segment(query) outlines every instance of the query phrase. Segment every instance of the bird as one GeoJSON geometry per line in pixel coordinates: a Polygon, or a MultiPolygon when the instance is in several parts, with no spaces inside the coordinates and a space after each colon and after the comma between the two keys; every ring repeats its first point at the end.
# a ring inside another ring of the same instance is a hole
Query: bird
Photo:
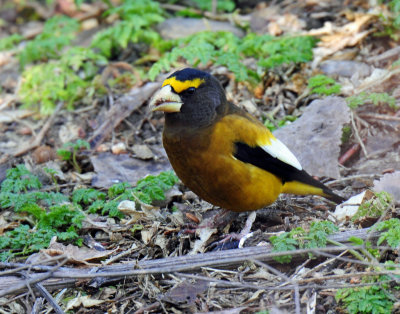
{"type": "Polygon", "coordinates": [[[164,80],[161,87],[153,96],[149,103],[150,111],[154,112],[159,111],[164,112],[165,119],[163,133],[163,145],[173,169],[182,182],[186,186],[202,199],[214,205],[230,211],[239,212],[254,211],[265,207],[275,202],[281,193],[304,195],[318,195],[339,204],[345,200],[305,171],[294,154],[257,119],[239,107],[228,101],[221,83],[212,75],[207,72],[192,68],[184,68],[173,73],[164,80]]]}

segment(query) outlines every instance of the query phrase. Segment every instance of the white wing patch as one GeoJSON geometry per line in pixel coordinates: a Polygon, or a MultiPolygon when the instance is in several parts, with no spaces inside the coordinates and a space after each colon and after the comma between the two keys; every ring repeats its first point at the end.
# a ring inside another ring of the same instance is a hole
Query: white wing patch
{"type": "Polygon", "coordinates": [[[272,156],[298,169],[298,170],[302,170],[302,167],[300,163],[294,155],[282,142],[275,138],[270,138],[271,143],[269,144],[260,146],[260,147],[272,156]]]}

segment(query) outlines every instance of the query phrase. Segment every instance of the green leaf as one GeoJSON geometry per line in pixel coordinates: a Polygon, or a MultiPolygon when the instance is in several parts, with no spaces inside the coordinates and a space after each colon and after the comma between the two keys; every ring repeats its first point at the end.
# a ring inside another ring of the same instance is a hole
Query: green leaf
{"type": "Polygon", "coordinates": [[[308,82],[308,87],[311,91],[311,93],[313,93],[323,95],[327,95],[336,94],[340,93],[341,86],[335,82],[335,80],[324,75],[320,74],[310,78],[308,82]]]}
{"type": "Polygon", "coordinates": [[[81,188],[83,189],[78,189],[73,191],[72,194],[72,201],[75,203],[82,203],[85,205],[87,205],[97,200],[104,200],[106,196],[106,194],[100,191],[96,190],[92,188],[81,188]]]}
{"type": "Polygon", "coordinates": [[[380,245],[385,241],[394,249],[398,249],[400,246],[400,219],[396,218],[392,218],[392,219],[380,222],[373,227],[375,229],[378,231],[388,230],[381,234],[377,242],[378,245],[380,245]]]}
{"type": "Polygon", "coordinates": [[[18,34],[14,34],[7,37],[1,38],[0,41],[0,51],[7,50],[15,48],[16,45],[23,40],[23,36],[22,36],[18,34]]]}
{"type": "Polygon", "coordinates": [[[54,58],[59,58],[62,50],[65,46],[69,45],[79,28],[79,24],[77,20],[66,16],[62,16],[58,15],[51,18],[46,21],[42,33],[36,36],[34,40],[28,42],[23,50],[18,55],[21,66],[21,68],[24,68],[26,64],[39,60],[46,60],[54,58]]]}

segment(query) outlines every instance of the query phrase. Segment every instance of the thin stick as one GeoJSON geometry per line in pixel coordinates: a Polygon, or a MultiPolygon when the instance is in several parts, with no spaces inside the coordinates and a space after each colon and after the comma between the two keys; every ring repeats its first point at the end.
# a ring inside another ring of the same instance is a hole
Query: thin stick
{"type": "Polygon", "coordinates": [[[37,283],[33,285],[49,303],[57,314],[63,314],[65,313],[61,308],[50,294],[43,286],[41,283],[37,283]]]}
{"type": "Polygon", "coordinates": [[[364,144],[359,134],[358,129],[355,123],[354,116],[354,115],[353,111],[350,111],[351,121],[353,129],[355,133],[355,136],[360,145],[363,152],[366,158],[368,158],[368,154],[364,144]]]}
{"type": "Polygon", "coordinates": [[[33,141],[33,142],[26,144],[26,146],[14,153],[14,157],[16,157],[20,156],[37,147],[40,145],[45,135],[53,123],[54,120],[57,115],[62,108],[64,104],[64,102],[59,102],[57,106],[52,114],[48,119],[38,134],[33,141]]]}
{"type": "Polygon", "coordinates": [[[289,283],[291,283],[294,288],[294,292],[295,312],[297,314],[301,314],[300,301],[299,286],[297,282],[291,278],[290,278],[281,272],[265,263],[256,260],[252,260],[254,263],[260,266],[265,268],[270,271],[274,273],[278,276],[284,279],[289,283]]]}
{"type": "Polygon", "coordinates": [[[30,285],[38,283],[43,281],[53,276],[53,273],[66,263],[68,259],[65,259],[59,264],[55,266],[49,271],[45,274],[36,276],[30,279],[19,284],[14,285],[8,289],[4,290],[0,292],[0,297],[7,296],[5,295],[11,294],[22,289],[26,286],[29,287],[30,285]]]}

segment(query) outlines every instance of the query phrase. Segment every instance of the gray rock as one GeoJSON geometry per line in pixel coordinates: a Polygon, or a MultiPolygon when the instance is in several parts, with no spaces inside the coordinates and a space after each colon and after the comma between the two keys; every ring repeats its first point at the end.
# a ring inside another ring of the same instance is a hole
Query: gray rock
{"type": "Polygon", "coordinates": [[[337,75],[345,77],[351,77],[357,73],[359,78],[368,76],[371,74],[372,70],[370,66],[364,63],[350,60],[329,60],[321,64],[321,69],[325,74],[330,75],[337,75]]]}
{"type": "Polygon", "coordinates": [[[321,176],[336,178],[340,176],[338,165],[338,161],[340,150],[342,131],[343,125],[350,122],[350,110],[343,98],[331,96],[321,100],[315,100],[307,107],[302,116],[291,124],[275,131],[274,135],[284,143],[294,154],[298,159],[303,167],[310,175],[321,176]]]}

